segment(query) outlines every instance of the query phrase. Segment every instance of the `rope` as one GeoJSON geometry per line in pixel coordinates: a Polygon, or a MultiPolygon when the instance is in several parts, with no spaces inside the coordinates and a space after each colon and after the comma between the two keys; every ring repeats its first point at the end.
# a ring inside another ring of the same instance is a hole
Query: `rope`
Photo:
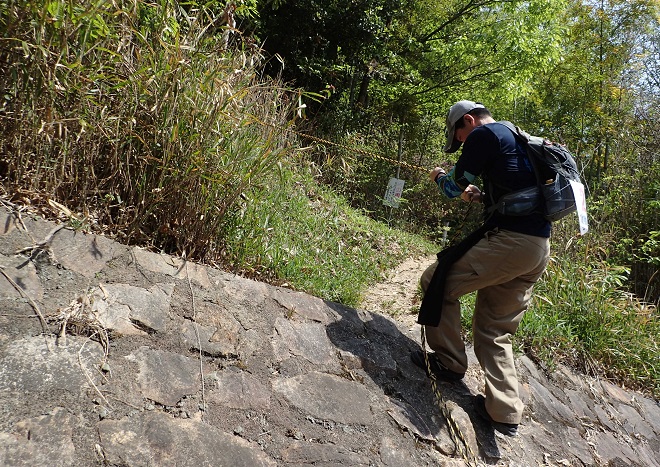
{"type": "Polygon", "coordinates": [[[423,351],[427,372],[429,376],[437,404],[443,416],[447,422],[447,425],[450,436],[456,447],[456,449],[469,467],[478,466],[477,458],[472,449],[469,443],[456,422],[447,406],[447,402],[438,387],[436,377],[432,370],[426,348],[426,343],[425,326],[421,325],[421,344],[423,351]]]}
{"type": "Polygon", "coordinates": [[[284,130],[297,135],[303,138],[330,146],[339,147],[352,152],[376,159],[378,159],[413,170],[419,171],[428,174],[430,170],[427,168],[383,156],[379,154],[362,149],[353,147],[314,136],[299,131],[288,127],[286,128],[265,122],[252,114],[254,121],[263,126],[267,126],[276,129],[284,130]]]}
{"type": "MultiPolygon", "coordinates": [[[[393,164],[398,165],[414,170],[428,173],[429,169],[402,161],[397,160],[380,155],[372,152],[327,140],[314,136],[289,128],[284,128],[284,130],[295,134],[303,138],[320,143],[331,146],[339,147],[347,150],[356,153],[373,158],[382,160],[393,164]]],[[[260,121],[256,119],[261,124],[267,126],[276,127],[274,126],[260,121]]]]}
{"type": "MultiPolygon", "coordinates": [[[[427,372],[429,376],[436,401],[442,415],[446,420],[450,436],[455,445],[457,450],[465,461],[468,467],[478,467],[477,458],[459,426],[456,422],[447,406],[446,400],[438,388],[436,377],[431,368],[426,346],[425,326],[421,326],[421,341],[427,372]]],[[[284,129],[306,139],[327,145],[339,147],[363,155],[427,173],[428,169],[401,161],[396,160],[368,151],[334,142],[300,132],[290,128],[284,129]]],[[[461,228],[457,232],[461,230],[470,212],[471,208],[474,203],[470,200],[468,208],[461,222],[461,228]]]]}

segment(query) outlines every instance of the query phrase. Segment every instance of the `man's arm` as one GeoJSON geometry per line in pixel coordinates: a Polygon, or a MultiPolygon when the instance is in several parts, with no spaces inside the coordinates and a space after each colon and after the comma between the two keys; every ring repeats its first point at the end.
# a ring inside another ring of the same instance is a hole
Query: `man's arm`
{"type": "Polygon", "coordinates": [[[430,172],[430,177],[446,195],[450,198],[454,198],[460,196],[465,202],[481,202],[482,196],[481,192],[479,188],[469,183],[476,178],[471,176],[472,180],[468,180],[468,177],[463,177],[469,182],[465,187],[461,186],[461,183],[456,181],[454,177],[456,167],[452,168],[448,174],[440,167],[436,167],[430,172]]]}
{"type": "Polygon", "coordinates": [[[440,190],[449,198],[461,197],[464,201],[475,202],[482,202],[481,191],[473,183],[477,176],[483,173],[492,155],[499,153],[499,141],[497,137],[487,125],[483,125],[476,128],[470,133],[463,144],[463,149],[460,157],[452,169],[447,173],[438,166],[431,171],[431,177],[437,184],[440,190]]]}

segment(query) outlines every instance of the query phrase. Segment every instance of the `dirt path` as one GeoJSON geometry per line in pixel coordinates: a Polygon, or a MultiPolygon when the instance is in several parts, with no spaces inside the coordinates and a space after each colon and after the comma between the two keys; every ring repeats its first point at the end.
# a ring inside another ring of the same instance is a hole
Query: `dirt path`
{"type": "Polygon", "coordinates": [[[390,316],[410,327],[415,325],[421,299],[419,287],[419,280],[423,272],[435,259],[435,255],[409,258],[393,270],[389,272],[383,281],[375,285],[366,292],[360,307],[371,312],[376,312],[390,316]]]}

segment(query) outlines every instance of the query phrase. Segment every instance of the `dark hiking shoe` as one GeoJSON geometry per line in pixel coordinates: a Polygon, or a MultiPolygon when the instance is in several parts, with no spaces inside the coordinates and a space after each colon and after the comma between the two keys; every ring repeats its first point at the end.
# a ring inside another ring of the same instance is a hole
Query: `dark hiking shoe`
{"type": "MultiPolygon", "coordinates": [[[[464,375],[463,373],[458,373],[448,369],[437,359],[434,353],[428,353],[428,357],[431,369],[437,380],[450,382],[454,382],[463,379],[464,375]]],[[[411,353],[411,361],[416,365],[424,370],[428,373],[423,350],[416,350],[411,353]]]]}
{"type": "Polygon", "coordinates": [[[480,417],[491,424],[494,429],[503,434],[507,436],[516,436],[518,432],[518,424],[512,424],[494,421],[488,413],[485,407],[485,398],[481,395],[477,395],[474,400],[474,404],[476,412],[480,417]]]}

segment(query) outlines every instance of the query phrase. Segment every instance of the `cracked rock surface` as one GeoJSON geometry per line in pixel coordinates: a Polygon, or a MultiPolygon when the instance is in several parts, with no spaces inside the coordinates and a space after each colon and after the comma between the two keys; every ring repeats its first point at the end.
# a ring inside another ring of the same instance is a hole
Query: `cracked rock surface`
{"type": "MultiPolygon", "coordinates": [[[[459,383],[439,385],[446,407],[468,447],[457,445],[435,400],[427,375],[409,361],[410,351],[419,348],[419,328],[408,315],[395,319],[373,310],[373,303],[357,310],[294,291],[249,280],[217,269],[115,243],[101,236],[83,234],[42,219],[0,208],[0,466],[429,466],[496,465],[509,466],[660,466],[660,407],[657,401],[608,382],[578,375],[563,367],[548,375],[523,356],[517,362],[526,410],[517,438],[501,437],[475,415],[471,399],[483,389],[483,377],[472,353],[467,377],[459,383]]],[[[391,285],[393,297],[401,292],[391,285]]]]}

